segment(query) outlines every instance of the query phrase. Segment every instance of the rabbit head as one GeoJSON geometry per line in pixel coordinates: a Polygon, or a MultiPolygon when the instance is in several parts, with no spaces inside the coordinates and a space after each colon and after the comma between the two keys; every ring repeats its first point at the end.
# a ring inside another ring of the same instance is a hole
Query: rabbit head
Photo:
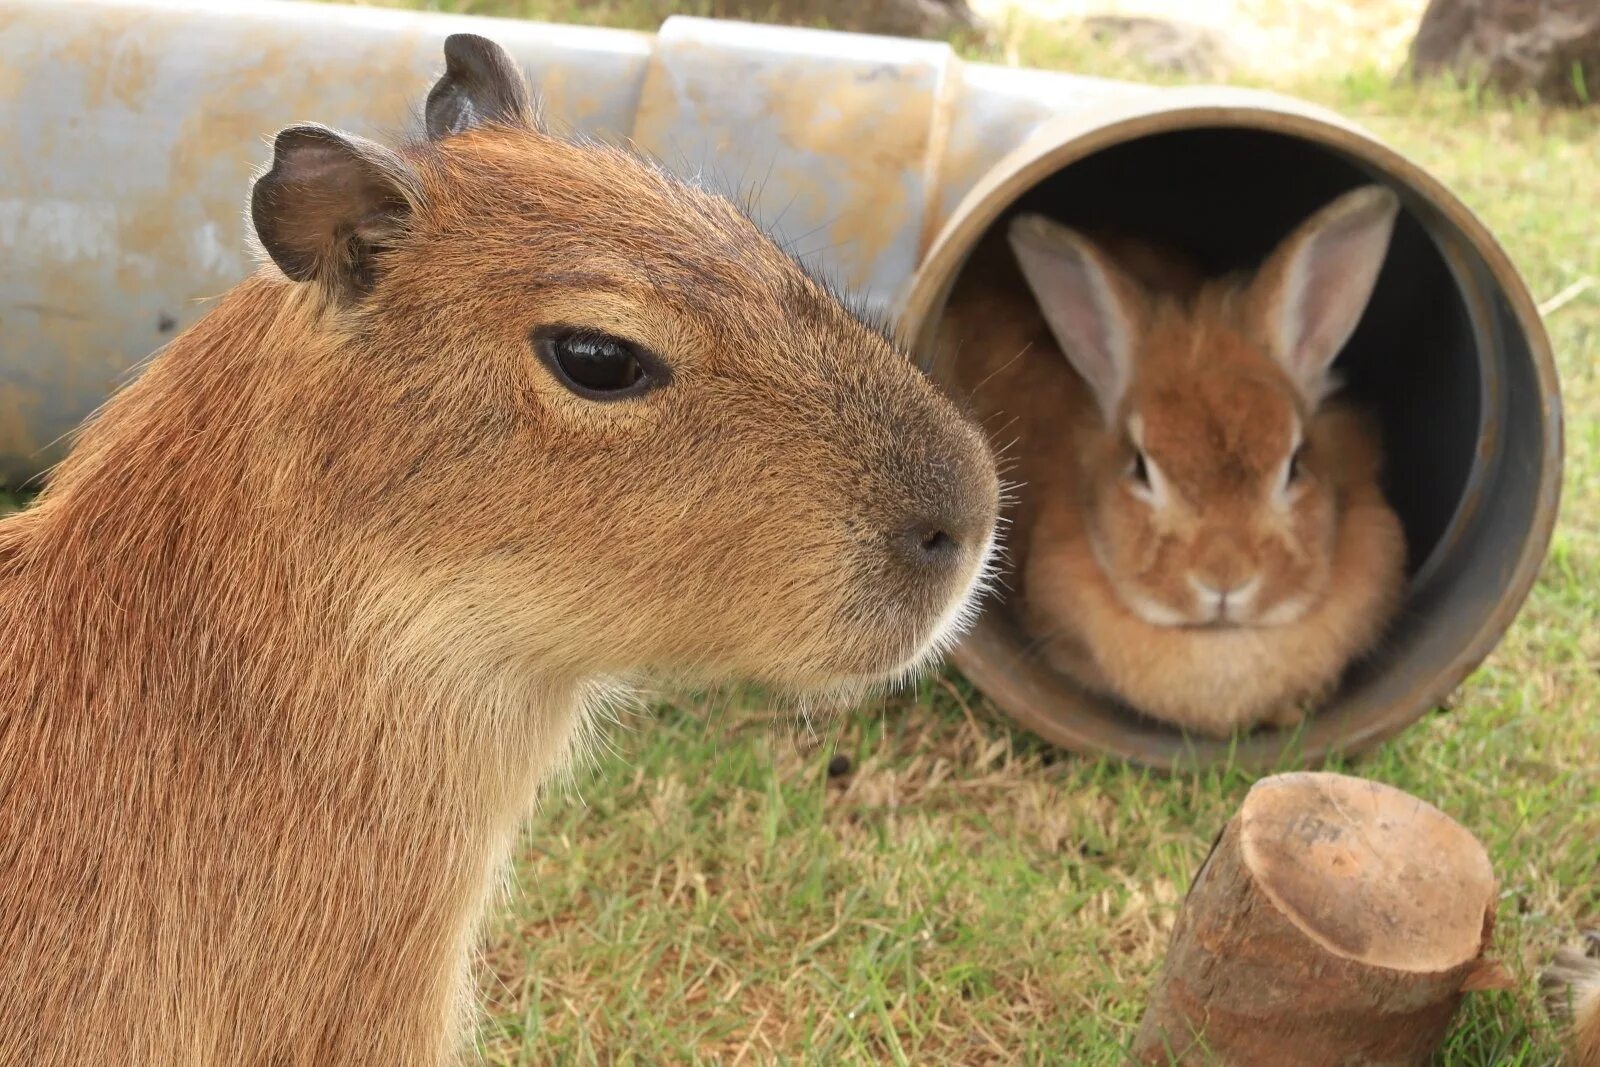
{"type": "Polygon", "coordinates": [[[1251,280],[1210,283],[1186,302],[1143,288],[1103,251],[1080,234],[1039,216],[1021,216],[1011,224],[1010,242],[1050,331],[1093,396],[1098,428],[1085,436],[1077,480],[1086,540],[1125,609],[1154,627],[1219,629],[1280,626],[1301,620],[1324,596],[1333,570],[1339,521],[1340,481],[1353,461],[1332,438],[1337,429],[1319,416],[1335,385],[1330,366],[1360,321],[1384,259],[1398,207],[1393,192],[1367,186],[1344,195],[1311,216],[1276,248],[1251,280]]]}

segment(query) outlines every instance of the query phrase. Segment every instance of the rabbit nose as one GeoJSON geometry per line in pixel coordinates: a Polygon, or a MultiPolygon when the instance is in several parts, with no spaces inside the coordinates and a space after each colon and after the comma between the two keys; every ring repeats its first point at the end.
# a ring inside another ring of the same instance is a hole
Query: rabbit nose
{"type": "Polygon", "coordinates": [[[1248,608],[1260,584],[1260,574],[1230,580],[1208,581],[1194,575],[1189,576],[1189,580],[1199,599],[1202,612],[1212,618],[1227,618],[1231,612],[1235,614],[1248,608]]]}

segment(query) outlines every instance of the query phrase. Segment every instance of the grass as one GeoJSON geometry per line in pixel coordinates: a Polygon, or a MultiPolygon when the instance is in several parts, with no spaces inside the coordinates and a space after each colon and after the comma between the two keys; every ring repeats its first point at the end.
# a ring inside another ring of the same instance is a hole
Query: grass
{"type": "MultiPolygon", "coordinates": [[[[829,1064],[1121,1064],[1189,878],[1252,779],[1228,769],[1164,779],[1125,765],[1062,755],[1013,727],[953,673],[845,716],[821,739],[797,736],[753,694],[673,701],[627,724],[573,792],[551,796],[520,849],[518,892],[489,932],[481,1049],[492,1064],[824,1063],[829,1064]]],[[[1516,990],[1470,996],[1438,1064],[1551,1064],[1559,1046],[1534,997],[1532,975],[1557,942],[1600,914],[1600,389],[1600,286],[1580,291],[1548,317],[1566,388],[1569,449],[1563,515],[1542,580],[1500,649],[1452,698],[1449,712],[1434,713],[1347,770],[1415,792],[1466,824],[1486,844],[1503,887],[1496,948],[1520,979],[1516,990]]],[[[1600,116],[1488,99],[1467,87],[1398,88],[1387,73],[1358,69],[1275,84],[1353,116],[1443,178],[1500,234],[1540,300],[1600,277],[1600,116]]],[[[1119,75],[1139,73],[1093,52],[1068,29],[1012,22],[1001,44],[964,43],[968,55],[1119,75]]],[[[656,0],[580,4],[528,0],[467,0],[418,6],[649,28],[669,5],[656,0]]]]}

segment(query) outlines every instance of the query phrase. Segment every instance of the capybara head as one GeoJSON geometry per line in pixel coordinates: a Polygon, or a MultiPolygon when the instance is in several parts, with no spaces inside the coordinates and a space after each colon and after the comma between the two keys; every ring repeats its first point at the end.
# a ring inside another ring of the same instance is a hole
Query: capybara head
{"type": "Polygon", "coordinates": [[[539,129],[525,85],[507,55],[485,39],[457,34],[446,43],[447,71],[427,99],[427,138],[396,150],[314,125],[280,132],[271,166],[255,183],[250,214],[262,248],[298,293],[292,308],[304,338],[273,372],[293,379],[295,399],[279,430],[286,482],[316,489],[307,505],[349,557],[381,570],[389,601],[376,609],[408,613],[413,632],[445,650],[579,676],[646,672],[745,677],[796,690],[847,689],[911,670],[958,629],[993,546],[999,483],[985,440],[881,333],[865,325],[732,205],[620,150],[558,138],[539,129]]]}
{"type": "MultiPolygon", "coordinates": [[[[1153,625],[1183,627],[1275,626],[1298,621],[1321,601],[1333,572],[1343,483],[1377,478],[1377,442],[1354,429],[1350,414],[1323,407],[1334,387],[1330,367],[1361,319],[1384,259],[1399,204],[1393,192],[1370,185],[1344,195],[1311,216],[1281,243],[1252,278],[1218,280],[1183,298],[1149,290],[1085,237],[1040,216],[1022,216],[1012,224],[1011,242],[1048,325],[1098,403],[1103,428],[1079,458],[1086,534],[1109,581],[1126,608],[1153,625]]],[[[1380,580],[1391,568],[1374,565],[1371,581],[1380,580]]]]}

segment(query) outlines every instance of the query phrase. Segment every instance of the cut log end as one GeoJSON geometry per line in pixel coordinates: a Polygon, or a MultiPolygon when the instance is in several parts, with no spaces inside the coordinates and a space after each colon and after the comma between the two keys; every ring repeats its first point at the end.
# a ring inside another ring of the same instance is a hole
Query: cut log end
{"type": "Polygon", "coordinates": [[[1333,774],[1295,773],[1261,780],[1224,830],[1191,887],[1133,1052],[1146,1063],[1425,1063],[1443,1038],[1465,989],[1505,985],[1504,972],[1483,957],[1491,931],[1496,889],[1487,855],[1473,836],[1431,805],[1385,785],[1333,774]]]}
{"type": "Polygon", "coordinates": [[[1240,849],[1256,885],[1305,935],[1333,956],[1402,972],[1438,972],[1458,967],[1479,957],[1484,939],[1483,918],[1491,912],[1496,887],[1487,855],[1473,836],[1432,805],[1387,785],[1334,774],[1296,773],[1266,779],[1251,791],[1241,808],[1240,849]]]}

